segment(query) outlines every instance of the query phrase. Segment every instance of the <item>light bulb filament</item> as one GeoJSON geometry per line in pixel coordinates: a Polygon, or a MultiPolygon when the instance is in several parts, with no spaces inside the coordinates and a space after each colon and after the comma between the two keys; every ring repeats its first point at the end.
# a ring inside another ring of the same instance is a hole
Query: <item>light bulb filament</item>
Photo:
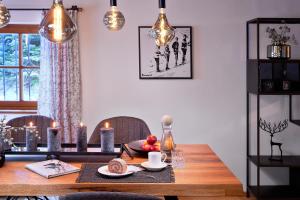
{"type": "Polygon", "coordinates": [[[63,11],[62,7],[58,4],[56,6],[55,4],[54,13],[54,39],[57,41],[61,41],[62,39],[62,34],[63,30],[61,29],[63,29],[62,22],[63,18],[62,20],[63,11]]]}

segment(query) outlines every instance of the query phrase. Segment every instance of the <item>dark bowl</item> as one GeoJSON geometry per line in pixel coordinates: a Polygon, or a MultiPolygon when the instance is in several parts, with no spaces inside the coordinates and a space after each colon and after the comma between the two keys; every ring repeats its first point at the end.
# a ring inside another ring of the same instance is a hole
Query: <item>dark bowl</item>
{"type": "Polygon", "coordinates": [[[139,152],[137,153],[145,154],[151,151],[147,151],[143,149],[142,149],[141,145],[142,146],[146,140],[135,140],[137,141],[133,141],[128,144],[128,147],[134,151],[139,152]]]}

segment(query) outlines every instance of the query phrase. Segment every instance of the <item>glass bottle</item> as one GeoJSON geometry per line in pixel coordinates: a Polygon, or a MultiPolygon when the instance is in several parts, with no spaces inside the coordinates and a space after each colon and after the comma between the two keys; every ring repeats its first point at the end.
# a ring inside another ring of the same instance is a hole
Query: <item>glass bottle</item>
{"type": "Polygon", "coordinates": [[[172,126],[166,126],[162,125],[163,131],[162,137],[161,140],[161,152],[166,153],[167,157],[166,162],[170,163],[171,161],[171,152],[175,149],[176,145],[175,145],[172,133],[172,126]]]}

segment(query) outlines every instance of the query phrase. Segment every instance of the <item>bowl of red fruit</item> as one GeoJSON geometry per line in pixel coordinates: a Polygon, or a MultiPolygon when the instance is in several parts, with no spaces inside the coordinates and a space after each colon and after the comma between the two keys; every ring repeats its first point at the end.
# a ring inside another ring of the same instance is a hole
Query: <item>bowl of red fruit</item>
{"type": "Polygon", "coordinates": [[[155,135],[149,135],[146,140],[139,140],[133,141],[128,144],[129,148],[130,148],[135,151],[141,153],[145,153],[153,151],[160,151],[160,144],[155,135]]]}

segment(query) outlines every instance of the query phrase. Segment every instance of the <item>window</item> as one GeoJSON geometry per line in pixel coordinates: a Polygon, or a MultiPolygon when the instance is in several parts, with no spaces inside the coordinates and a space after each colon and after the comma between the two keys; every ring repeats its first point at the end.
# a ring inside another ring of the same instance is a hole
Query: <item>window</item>
{"type": "Polygon", "coordinates": [[[40,45],[41,43],[37,25],[8,25],[7,27],[0,29],[0,110],[36,110],[38,97],[39,86],[40,56],[40,45]]]}

